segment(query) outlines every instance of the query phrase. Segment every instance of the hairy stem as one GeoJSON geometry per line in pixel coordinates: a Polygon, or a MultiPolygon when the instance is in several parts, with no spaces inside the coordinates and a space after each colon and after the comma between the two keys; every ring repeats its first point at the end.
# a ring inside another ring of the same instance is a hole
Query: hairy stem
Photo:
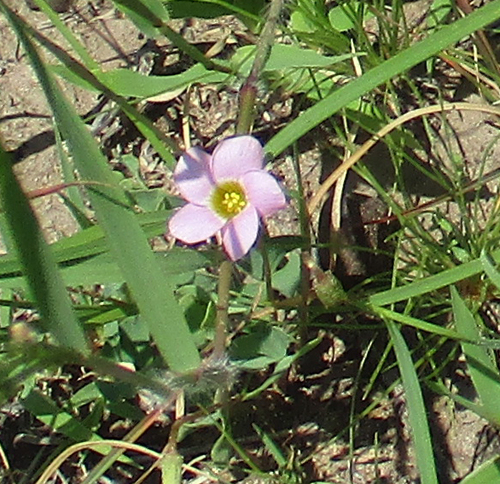
{"type": "Polygon", "coordinates": [[[267,16],[266,22],[257,45],[255,57],[251,71],[240,91],[240,97],[239,101],[240,109],[240,113],[236,130],[236,134],[244,134],[250,132],[253,124],[255,113],[255,105],[257,94],[257,83],[264,67],[269,57],[274,40],[276,27],[283,4],[283,0],[272,0],[267,16]]]}
{"type": "Polygon", "coordinates": [[[221,265],[219,271],[218,301],[214,345],[213,356],[215,359],[224,357],[226,342],[226,335],[228,323],[228,315],[229,295],[232,272],[232,263],[226,259],[221,265]]]}

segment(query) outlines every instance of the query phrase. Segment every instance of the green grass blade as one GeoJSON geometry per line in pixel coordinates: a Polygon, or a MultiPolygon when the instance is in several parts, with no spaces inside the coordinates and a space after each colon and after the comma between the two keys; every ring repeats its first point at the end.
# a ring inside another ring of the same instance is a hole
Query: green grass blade
{"type": "MultiPolygon", "coordinates": [[[[98,255],[109,251],[109,246],[101,226],[92,226],[73,235],[57,241],[50,246],[54,254],[57,263],[66,266],[73,264],[82,259],[98,255]]],[[[160,235],[165,231],[165,220],[172,212],[168,210],[153,212],[134,215],[148,238],[160,235]]],[[[15,254],[7,254],[0,257],[0,280],[22,274],[22,269],[20,262],[15,254]]]]}
{"type": "Polygon", "coordinates": [[[301,113],[299,117],[290,123],[273,137],[266,145],[266,151],[275,157],[309,131],[353,101],[357,100],[366,93],[432,56],[475,31],[494,21],[500,17],[500,0],[495,0],[490,3],[478,9],[473,13],[449,25],[442,28],[428,37],[384,62],[357,79],[342,87],[305,111],[301,113]]]}
{"type": "Polygon", "coordinates": [[[475,413],[480,417],[489,422],[496,427],[500,426],[500,421],[498,413],[495,409],[492,412],[481,404],[470,400],[456,393],[451,392],[449,388],[445,386],[442,382],[428,381],[426,383],[431,390],[438,394],[444,395],[459,405],[470,410],[475,413]]]}
{"type": "MultiPolygon", "coordinates": [[[[449,286],[459,281],[469,278],[482,272],[484,268],[482,261],[479,258],[454,268],[443,271],[438,274],[421,279],[404,286],[395,288],[372,295],[368,299],[369,303],[378,306],[383,306],[416,297],[429,292],[449,286]]],[[[497,250],[490,255],[495,262],[500,262],[500,251],[497,250]]]]}
{"type": "MultiPolygon", "coordinates": [[[[69,413],[64,411],[52,400],[37,390],[32,390],[22,401],[23,407],[44,424],[48,426],[58,433],[63,435],[75,442],[79,442],[89,440],[94,441],[99,440],[103,440],[99,435],[93,432],[82,422],[69,413]]],[[[96,448],[97,452],[103,455],[107,455],[112,451],[112,447],[108,445],[96,448]]],[[[129,457],[121,457],[120,462],[133,465],[134,461],[129,457]]]]}
{"type": "Polygon", "coordinates": [[[467,476],[461,481],[461,484],[484,484],[495,483],[500,482],[500,457],[497,457],[484,463],[467,476]]]}
{"type": "MultiPolygon", "coordinates": [[[[120,269],[115,259],[108,253],[103,253],[69,266],[60,268],[60,272],[63,280],[66,286],[71,287],[85,286],[97,284],[123,284],[125,281],[123,273],[120,269]]],[[[180,274],[192,274],[201,267],[208,265],[208,260],[201,254],[190,250],[185,252],[171,251],[163,254],[158,252],[154,254],[155,260],[164,278],[172,278],[180,274]]],[[[0,278],[0,288],[5,289],[17,289],[25,287],[24,278],[16,275],[0,278]]]]}
{"type": "Polygon", "coordinates": [[[29,203],[20,186],[12,168],[12,160],[0,145],[0,195],[2,204],[12,236],[11,239],[15,244],[23,270],[42,317],[51,332],[59,344],[83,353],[87,352],[86,339],[73,311],[69,298],[53,254],[45,240],[29,203]]]}
{"type": "Polygon", "coordinates": [[[459,341],[463,340],[463,336],[457,332],[450,329],[446,328],[403,314],[383,308],[376,307],[372,310],[384,318],[388,318],[403,324],[434,334],[442,336],[459,341]]]}
{"type": "Polygon", "coordinates": [[[132,294],[160,352],[172,370],[178,372],[186,372],[199,366],[200,358],[182,311],[174,297],[174,287],[163,276],[157,264],[144,233],[137,222],[126,195],[118,184],[104,157],[95,143],[87,128],[74,109],[66,100],[27,36],[20,21],[2,2],[0,5],[25,49],[52,109],[57,124],[69,148],[82,179],[102,183],[99,188],[87,191],[98,220],[106,233],[111,250],[125,278],[132,294]]]}
{"type": "Polygon", "coordinates": [[[500,274],[493,264],[489,255],[482,249],[480,256],[480,260],[485,273],[486,273],[495,286],[500,289],[500,274]]]}
{"type": "MultiPolygon", "coordinates": [[[[87,210],[85,206],[85,202],[82,195],[77,186],[67,186],[65,194],[60,191],[60,195],[63,199],[67,208],[73,216],[78,224],[80,229],[91,227],[93,223],[87,214],[87,210]]],[[[71,184],[77,182],[73,165],[63,145],[63,141],[57,128],[54,124],[54,133],[55,133],[57,156],[61,164],[61,172],[64,183],[71,184]]]]}
{"type": "Polygon", "coordinates": [[[93,59],[82,45],[76,38],[70,29],[55,11],[50,8],[46,0],[34,0],[35,4],[45,13],[54,26],[64,37],[68,43],[84,63],[88,69],[92,70],[93,69],[98,70],[99,68],[98,63],[93,59]]]}
{"type": "Polygon", "coordinates": [[[403,384],[405,391],[409,419],[415,447],[417,464],[420,474],[422,484],[438,484],[436,469],[431,439],[425,406],[420,386],[410,353],[406,344],[396,324],[392,321],[387,320],[386,322],[393,344],[401,374],[403,384]]]}
{"type": "Polygon", "coordinates": [[[263,430],[256,424],[251,424],[258,435],[267,451],[273,458],[276,462],[279,468],[284,469],[287,464],[286,458],[281,450],[269,433],[263,430]]]}
{"type": "MultiPolygon", "coordinates": [[[[463,342],[462,348],[466,358],[471,377],[482,404],[486,409],[492,413],[498,413],[498,403],[500,400],[500,374],[494,362],[494,357],[491,351],[486,347],[463,342]]],[[[481,336],[474,317],[454,287],[452,287],[451,292],[454,318],[457,331],[470,340],[475,341],[479,340],[481,336]]]]}

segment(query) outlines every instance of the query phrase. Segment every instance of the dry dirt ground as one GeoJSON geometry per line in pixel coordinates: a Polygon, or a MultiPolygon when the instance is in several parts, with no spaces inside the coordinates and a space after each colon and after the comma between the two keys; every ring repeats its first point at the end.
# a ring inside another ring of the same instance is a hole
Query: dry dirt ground
{"type": "MultiPolygon", "coordinates": [[[[13,32],[3,17],[0,20],[0,131],[4,145],[9,150],[15,150],[18,160],[17,169],[26,191],[61,183],[60,166],[56,149],[51,115],[43,94],[13,32]]],[[[145,42],[131,23],[122,18],[108,5],[101,2],[78,2],[73,8],[61,14],[65,21],[80,38],[84,46],[98,62],[109,68],[124,67],[133,62],[137,52],[145,42]]],[[[69,235],[76,230],[76,226],[58,196],[52,195],[35,201],[42,225],[51,240],[69,235]]],[[[64,43],[43,14],[29,9],[23,0],[13,0],[7,3],[26,18],[44,34],[51,39],[64,43]]],[[[64,93],[82,115],[89,113],[98,103],[98,96],[68,83],[62,83],[64,93]]]]}
{"type": "MultiPolygon", "coordinates": [[[[17,156],[16,169],[27,191],[53,185],[61,181],[60,166],[54,140],[52,120],[41,90],[15,37],[4,18],[0,17],[0,137],[5,147],[17,156]]],[[[310,456],[309,464],[314,470],[315,479],[327,482],[352,482],[362,484],[374,482],[401,483],[417,482],[409,435],[404,399],[401,390],[396,389],[388,401],[362,423],[361,434],[377,436],[380,444],[376,448],[368,442],[360,442],[350,460],[348,443],[326,444],[329,434],[317,421],[303,422],[294,429],[305,447],[298,450],[310,456]]],[[[106,0],[83,1],[78,1],[60,15],[94,58],[107,69],[118,67],[138,68],[143,55],[148,53],[148,43],[132,24],[115,11],[106,0]]],[[[433,402],[433,427],[442,482],[456,482],[499,448],[497,435],[485,422],[469,411],[455,407],[442,398],[433,402]]],[[[492,118],[482,113],[465,113],[449,115],[449,125],[456,136],[463,156],[471,168],[481,164],[485,146],[492,146],[486,171],[497,168],[500,157],[500,147],[496,142],[498,131],[492,118]]],[[[196,105],[190,114],[195,121],[201,139],[206,142],[214,135],[223,136],[236,106],[236,94],[204,90],[205,109],[196,105]],[[217,124],[210,123],[217,118],[217,124]]],[[[71,234],[77,226],[56,194],[34,201],[40,221],[50,240],[71,234]]],[[[317,408],[307,409],[309,398],[317,406],[332,393],[324,392],[329,380],[320,372],[329,370],[327,366],[315,370],[301,382],[303,408],[278,406],[278,411],[303,412],[308,415],[317,414],[317,408]],[[323,397],[313,396],[322,385],[323,397]]],[[[8,4],[45,35],[62,43],[59,35],[42,14],[29,9],[23,0],[8,0],[8,4]]],[[[100,98],[96,95],[67,83],[62,83],[64,93],[83,116],[99,106],[100,98]]],[[[307,181],[306,191],[314,191],[314,176],[318,177],[322,151],[313,146],[300,156],[312,176],[307,181]]],[[[212,44],[221,36],[217,22],[210,22],[198,31],[195,41],[212,44]]],[[[290,113],[286,103],[269,101],[270,110],[278,126],[290,113]]],[[[223,31],[236,30],[231,34],[236,40],[245,34],[243,26],[227,18],[223,31]]],[[[324,346],[339,344],[334,338],[325,338],[324,346]]],[[[168,44],[159,42],[154,49],[169,49],[168,44]]],[[[3,447],[14,449],[11,443],[0,438],[3,447]]],[[[341,406],[337,417],[345,416],[347,407],[341,406]]],[[[343,380],[341,374],[335,387],[338,392],[343,380]]],[[[172,115],[165,125],[172,130],[172,115]]],[[[345,382],[352,381],[352,375],[346,375],[345,382]]],[[[421,11],[428,2],[420,3],[421,11]]],[[[282,234],[290,229],[281,227],[282,234]]],[[[326,362],[333,365],[334,359],[326,362]]]]}

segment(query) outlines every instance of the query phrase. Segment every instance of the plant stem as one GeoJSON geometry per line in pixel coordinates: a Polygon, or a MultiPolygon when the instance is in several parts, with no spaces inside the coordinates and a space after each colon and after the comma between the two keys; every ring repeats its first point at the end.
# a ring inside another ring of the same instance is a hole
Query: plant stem
{"type": "Polygon", "coordinates": [[[212,355],[214,359],[222,358],[225,353],[226,339],[226,335],[228,323],[228,315],[229,295],[232,272],[232,263],[226,259],[221,265],[219,271],[218,299],[216,324],[215,328],[214,349],[212,355]]]}
{"type": "Polygon", "coordinates": [[[257,83],[270,54],[275,35],[276,26],[283,4],[283,0],[272,0],[268,13],[266,22],[257,45],[255,57],[251,71],[240,91],[240,97],[239,101],[240,109],[240,113],[236,130],[236,134],[245,134],[251,131],[255,114],[255,103],[257,95],[257,83]]]}
{"type": "MultiPolygon", "coordinates": [[[[214,348],[211,357],[212,361],[223,360],[226,350],[226,341],[227,329],[229,321],[228,313],[229,297],[232,273],[232,263],[228,260],[224,260],[221,264],[219,271],[218,300],[214,342],[214,348]]],[[[220,445],[227,446],[228,441],[225,434],[229,435],[231,427],[230,420],[228,402],[228,390],[222,386],[218,390],[215,397],[215,403],[221,404],[221,412],[222,424],[225,430],[220,445]]]]}

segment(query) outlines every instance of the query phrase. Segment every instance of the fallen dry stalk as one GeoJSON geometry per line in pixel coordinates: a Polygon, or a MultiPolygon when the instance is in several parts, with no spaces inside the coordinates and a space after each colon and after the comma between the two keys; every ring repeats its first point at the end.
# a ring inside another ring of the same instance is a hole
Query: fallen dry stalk
{"type": "Polygon", "coordinates": [[[330,189],[342,175],[355,165],[373,146],[385,136],[401,125],[407,122],[426,115],[454,111],[476,111],[483,112],[500,116],[500,107],[485,105],[474,103],[457,102],[457,103],[434,105],[414,110],[406,113],[385,126],[375,134],[367,141],[352,155],[347,159],[322,183],[317,192],[311,199],[307,206],[308,212],[311,216],[318,207],[330,189]]]}

